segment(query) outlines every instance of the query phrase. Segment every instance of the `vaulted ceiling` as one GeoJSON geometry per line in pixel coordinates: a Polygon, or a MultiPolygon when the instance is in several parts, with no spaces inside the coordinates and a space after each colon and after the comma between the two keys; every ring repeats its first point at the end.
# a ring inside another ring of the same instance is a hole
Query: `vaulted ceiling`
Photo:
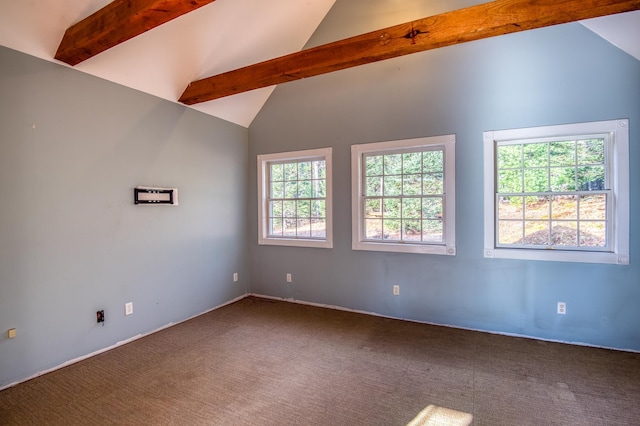
{"type": "MultiPolygon", "coordinates": [[[[270,0],[196,0],[182,2],[186,13],[148,31],[132,34],[129,40],[117,43],[98,54],[86,54],[73,68],[177,103],[191,82],[301,51],[336,0],[270,0]]],[[[132,4],[153,4],[150,17],[133,13],[130,18],[150,27],[160,24],[155,17],[167,15],[167,7],[173,0],[57,0],[16,1],[3,0],[0,10],[0,45],[47,60],[62,63],[55,58],[66,30],[106,6],[123,6],[130,9],[132,4]]],[[[276,86],[266,86],[192,105],[196,110],[248,127],[276,86]]],[[[372,31],[460,8],[489,2],[468,0],[445,1],[404,0],[388,0],[383,18],[372,21],[372,31]]],[[[640,60],[640,11],[628,12],[581,21],[585,26],[640,60]]],[[[94,22],[79,30],[98,29],[102,31],[123,19],[120,11],[116,10],[102,22],[94,22]]],[[[387,45],[382,38],[394,33],[390,30],[375,35],[380,39],[380,46],[387,45]]],[[[78,61],[59,54],[59,58],[72,63],[78,61]]],[[[93,49],[107,42],[102,40],[91,45],[93,49]]],[[[72,39],[70,46],[76,45],[79,39],[72,39]]],[[[69,55],[83,55],[81,51],[69,55]]]]}

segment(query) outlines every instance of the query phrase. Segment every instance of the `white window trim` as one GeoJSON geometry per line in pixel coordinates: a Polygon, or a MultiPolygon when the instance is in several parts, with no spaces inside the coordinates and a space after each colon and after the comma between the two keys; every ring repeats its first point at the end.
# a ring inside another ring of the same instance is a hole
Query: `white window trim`
{"type": "Polygon", "coordinates": [[[332,147],[325,148],[279,153],[257,155],[258,179],[258,245],[265,245],[292,246],[299,247],[333,248],[333,223],[332,218],[333,214],[332,199],[332,147]],[[297,161],[315,158],[324,158],[326,169],[326,198],[325,202],[326,212],[326,239],[320,239],[290,238],[282,237],[274,238],[268,236],[268,208],[267,203],[269,190],[268,186],[269,180],[267,174],[269,170],[268,166],[268,162],[293,160],[297,161]]]}
{"type": "Polygon", "coordinates": [[[484,132],[484,257],[533,260],[617,264],[629,265],[629,139],[627,119],[571,124],[484,132]],[[587,134],[601,134],[607,133],[611,134],[612,148],[613,172],[610,176],[614,198],[613,231],[611,236],[613,239],[612,252],[549,250],[518,248],[497,248],[495,242],[495,181],[496,177],[495,162],[495,144],[500,141],[523,140],[541,138],[571,136],[587,134]]]}
{"type": "Polygon", "coordinates": [[[455,135],[438,136],[364,144],[354,144],[351,148],[352,200],[352,250],[358,250],[446,255],[456,255],[455,236],[455,135]],[[362,160],[363,154],[371,152],[397,151],[407,148],[431,148],[439,146],[443,148],[445,161],[444,168],[444,235],[445,241],[441,244],[419,244],[392,242],[382,242],[362,241],[361,237],[364,233],[363,203],[364,199],[362,195],[363,183],[363,169],[362,160]]]}

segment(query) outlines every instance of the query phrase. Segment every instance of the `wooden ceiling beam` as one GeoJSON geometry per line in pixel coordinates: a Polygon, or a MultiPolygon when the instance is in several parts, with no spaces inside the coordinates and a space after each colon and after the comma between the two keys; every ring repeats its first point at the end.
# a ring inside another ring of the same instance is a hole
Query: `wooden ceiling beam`
{"type": "Polygon", "coordinates": [[[191,82],[178,101],[190,105],[291,81],[423,51],[496,36],[640,9],[640,0],[498,0],[413,21],[316,47],[221,74],[191,82]]]}
{"type": "Polygon", "coordinates": [[[98,11],[67,29],[54,58],[73,66],[106,50],[180,16],[213,2],[215,0],[115,0],[98,11]]]}

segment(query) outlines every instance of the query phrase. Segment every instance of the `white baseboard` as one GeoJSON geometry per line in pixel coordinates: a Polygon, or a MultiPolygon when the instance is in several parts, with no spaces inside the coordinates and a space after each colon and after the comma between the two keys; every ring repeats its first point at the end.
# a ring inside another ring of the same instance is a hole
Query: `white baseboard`
{"type": "Polygon", "coordinates": [[[321,304],[290,298],[275,297],[254,293],[250,293],[246,296],[252,296],[260,298],[282,301],[317,307],[325,308],[362,314],[391,319],[407,321],[416,323],[450,328],[505,336],[523,338],[548,342],[557,343],[611,350],[623,352],[640,353],[640,350],[619,348],[596,345],[582,342],[557,340],[558,339],[548,339],[532,336],[513,333],[493,331],[489,330],[469,328],[455,325],[435,323],[426,321],[421,321],[408,318],[396,317],[366,311],[356,310],[334,305],[321,304]]]}

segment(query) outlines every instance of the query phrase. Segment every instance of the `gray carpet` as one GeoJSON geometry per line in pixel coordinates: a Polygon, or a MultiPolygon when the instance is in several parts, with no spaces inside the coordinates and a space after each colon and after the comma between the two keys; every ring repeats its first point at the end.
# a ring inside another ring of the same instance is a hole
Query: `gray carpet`
{"type": "MultiPolygon", "coordinates": [[[[123,346],[0,392],[0,425],[407,425],[430,405],[473,415],[473,425],[640,425],[640,354],[573,346],[452,329],[250,297],[233,304],[123,346]]],[[[421,424],[454,424],[441,421],[421,424]]]]}

